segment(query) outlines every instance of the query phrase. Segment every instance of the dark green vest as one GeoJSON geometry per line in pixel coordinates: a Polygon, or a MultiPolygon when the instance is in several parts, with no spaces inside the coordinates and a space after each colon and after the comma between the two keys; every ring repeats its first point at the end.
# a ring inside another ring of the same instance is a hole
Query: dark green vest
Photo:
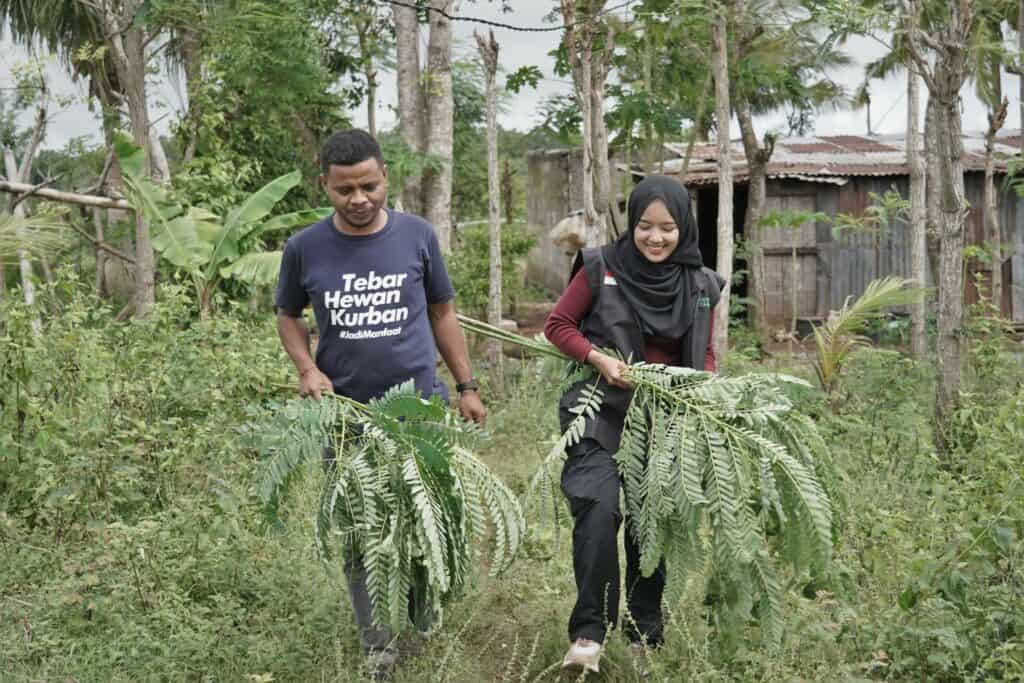
{"type": "MultiPolygon", "coordinates": [[[[578,253],[573,268],[573,276],[583,267],[593,299],[591,310],[580,324],[580,331],[595,347],[616,350],[630,362],[644,361],[644,343],[639,320],[611,276],[606,277],[606,268],[600,248],[589,248],[578,253]]],[[[701,268],[697,289],[690,304],[694,311],[692,329],[682,340],[681,358],[683,366],[703,370],[711,322],[711,311],[718,302],[725,280],[713,270],[701,268]]],[[[588,420],[582,437],[597,440],[603,448],[613,453],[618,450],[625,415],[632,395],[631,391],[610,386],[601,378],[598,385],[604,393],[602,408],[593,419],[588,420]]],[[[559,418],[563,433],[575,416],[569,410],[578,404],[582,390],[594,382],[594,377],[573,384],[564,394],[559,403],[559,418]]]]}

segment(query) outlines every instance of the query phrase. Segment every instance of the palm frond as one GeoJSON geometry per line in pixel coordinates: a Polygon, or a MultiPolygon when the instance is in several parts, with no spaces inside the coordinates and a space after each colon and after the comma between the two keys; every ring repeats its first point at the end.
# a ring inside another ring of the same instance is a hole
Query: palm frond
{"type": "Polygon", "coordinates": [[[40,214],[30,217],[8,215],[0,215],[0,263],[9,264],[18,262],[20,252],[25,251],[32,256],[44,256],[54,254],[67,247],[71,229],[55,214],[40,214]]]}
{"type": "Polygon", "coordinates": [[[872,318],[893,307],[905,305],[918,301],[924,295],[924,290],[913,286],[913,281],[897,276],[891,276],[870,282],[860,297],[853,301],[848,297],[839,311],[833,311],[824,325],[814,328],[816,355],[814,367],[823,388],[830,394],[834,392],[842,367],[855,349],[868,343],[862,334],[866,325],[872,318]]]}

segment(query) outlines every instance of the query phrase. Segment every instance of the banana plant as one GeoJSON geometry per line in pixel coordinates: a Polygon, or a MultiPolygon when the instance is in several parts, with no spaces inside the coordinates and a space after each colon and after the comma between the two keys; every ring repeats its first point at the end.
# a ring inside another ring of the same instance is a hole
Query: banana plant
{"type": "Polygon", "coordinates": [[[163,259],[189,276],[195,289],[201,317],[207,317],[213,310],[213,296],[224,279],[233,279],[253,285],[272,284],[278,273],[282,252],[263,250],[260,238],[264,235],[314,223],[331,214],[331,208],[308,209],[268,218],[273,209],[302,179],[298,170],[273,180],[252,194],[222,217],[200,207],[180,205],[164,188],[146,177],[144,152],[125,135],[119,133],[115,139],[115,150],[128,190],[129,202],[150,221],[153,234],[153,246],[163,259]]]}

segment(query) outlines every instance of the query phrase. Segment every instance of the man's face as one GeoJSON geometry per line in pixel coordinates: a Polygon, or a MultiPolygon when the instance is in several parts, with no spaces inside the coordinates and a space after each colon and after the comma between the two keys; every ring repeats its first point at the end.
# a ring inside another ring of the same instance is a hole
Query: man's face
{"type": "Polygon", "coordinates": [[[342,224],[357,231],[374,227],[379,214],[385,204],[387,193],[387,180],[386,167],[382,167],[375,158],[371,158],[350,166],[334,165],[329,166],[328,174],[320,176],[322,187],[342,224]]]}

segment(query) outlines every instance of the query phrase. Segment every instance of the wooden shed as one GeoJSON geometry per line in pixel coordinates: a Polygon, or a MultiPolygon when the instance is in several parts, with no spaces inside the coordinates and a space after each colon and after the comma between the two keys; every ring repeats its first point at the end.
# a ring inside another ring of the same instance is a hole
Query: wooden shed
{"type": "MultiPolygon", "coordinates": [[[[851,295],[858,296],[872,279],[891,274],[909,275],[909,248],[907,223],[897,220],[882,236],[877,254],[872,235],[847,233],[836,236],[831,221],[807,224],[799,231],[765,230],[763,234],[766,317],[771,325],[787,326],[795,295],[800,318],[822,319],[851,295]],[[797,246],[800,280],[797,292],[792,291],[791,254],[794,238],[797,246]]],[[[840,214],[862,216],[871,203],[871,192],[880,195],[893,188],[907,198],[909,185],[904,136],[837,136],[778,139],[768,170],[767,209],[821,212],[833,218],[840,214]]],[[[1003,316],[1024,321],[1024,202],[1006,182],[1008,159],[1020,153],[1020,132],[1008,132],[999,137],[997,148],[997,181],[1003,245],[1013,253],[1003,265],[1003,316]]],[[[717,257],[717,146],[697,144],[686,177],[679,179],[691,190],[701,235],[701,248],[706,264],[713,267],[717,257]]],[[[971,206],[968,224],[967,244],[985,244],[983,205],[984,175],[984,138],[980,135],[964,135],[967,200],[971,206]]],[[[552,205],[552,190],[560,186],[553,167],[572,168],[573,155],[561,154],[557,165],[541,155],[530,156],[531,195],[544,195],[530,200],[529,217],[531,224],[551,226],[557,210],[548,205],[546,216],[533,211],[542,201],[552,205]],[[534,184],[534,170],[543,166],[548,172],[539,174],[544,183],[534,184]]],[[[735,233],[741,238],[747,199],[747,167],[742,145],[737,140],[732,144],[734,178],[734,207],[735,233]]],[[[978,300],[973,274],[981,272],[983,280],[990,281],[989,266],[974,260],[970,262],[965,295],[967,304],[978,300]]],[[[679,176],[686,145],[669,143],[665,147],[671,158],[664,162],[664,174],[679,176]]],[[[545,251],[568,262],[568,258],[542,240],[530,263],[545,251]]],[[[559,264],[549,257],[545,278],[536,281],[548,286],[566,277],[554,278],[550,271],[559,264]]],[[[571,200],[561,214],[578,208],[571,200]]],[[[574,173],[570,172],[561,176],[564,184],[574,173]]],[[[742,284],[736,293],[746,294],[742,284]]]]}

